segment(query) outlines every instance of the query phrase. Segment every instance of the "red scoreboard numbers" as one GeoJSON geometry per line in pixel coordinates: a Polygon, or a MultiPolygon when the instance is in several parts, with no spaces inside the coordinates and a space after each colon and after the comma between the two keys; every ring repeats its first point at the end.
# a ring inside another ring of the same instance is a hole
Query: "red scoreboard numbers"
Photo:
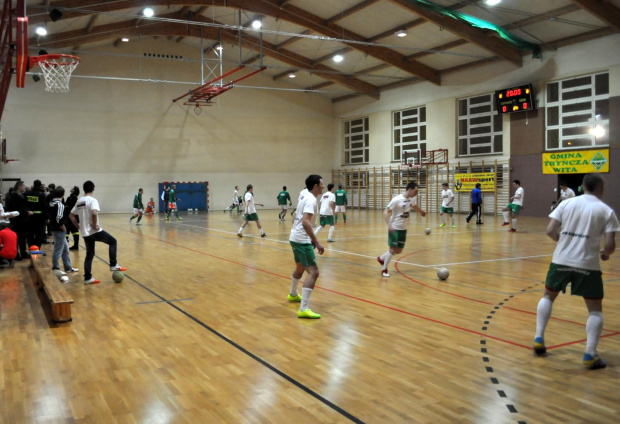
{"type": "Polygon", "coordinates": [[[496,104],[496,108],[499,114],[516,112],[521,111],[534,110],[534,106],[532,90],[531,84],[528,85],[500,90],[495,92],[496,104]]]}

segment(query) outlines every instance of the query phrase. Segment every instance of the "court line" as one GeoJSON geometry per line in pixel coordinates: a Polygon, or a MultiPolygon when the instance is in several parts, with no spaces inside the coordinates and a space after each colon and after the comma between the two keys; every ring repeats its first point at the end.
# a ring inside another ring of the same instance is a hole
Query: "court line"
{"type": "MultiPolygon", "coordinates": [[[[125,273],[126,278],[130,280],[159,299],[161,303],[165,303],[214,335],[224,341],[281,377],[303,391],[348,419],[355,423],[364,424],[364,422],[347,411],[330,401],[311,389],[250,351],[224,335],[176,305],[159,294],[125,273]]],[[[101,261],[108,264],[103,258],[95,255],[101,261]]]]}
{"type": "MultiPolygon", "coordinates": [[[[420,315],[415,314],[396,308],[353,296],[348,294],[317,285],[314,287],[335,294],[364,302],[386,309],[391,310],[439,324],[474,334],[480,335],[484,335],[483,333],[468,329],[420,315]]],[[[264,273],[282,278],[290,281],[290,277],[278,274],[259,268],[214,255],[191,248],[139,233],[135,233],[119,227],[114,227],[121,230],[143,237],[154,240],[203,255],[251,269],[264,273]]],[[[527,346],[518,344],[514,342],[491,336],[487,337],[509,344],[525,348],[531,350],[532,348],[527,346]]],[[[479,301],[480,303],[489,304],[488,302],[479,301]]]]}
{"type": "Polygon", "coordinates": [[[461,262],[451,263],[445,263],[432,265],[428,265],[428,267],[437,267],[453,265],[463,265],[480,263],[493,262],[503,261],[516,260],[530,259],[531,258],[546,257],[553,256],[549,254],[544,255],[537,255],[531,256],[515,257],[495,259],[482,260],[476,261],[461,262]]]}

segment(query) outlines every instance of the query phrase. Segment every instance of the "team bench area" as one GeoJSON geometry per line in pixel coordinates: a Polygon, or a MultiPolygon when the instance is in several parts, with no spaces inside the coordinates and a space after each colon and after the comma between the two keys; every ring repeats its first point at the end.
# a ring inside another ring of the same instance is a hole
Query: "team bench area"
{"type": "Polygon", "coordinates": [[[51,316],[53,321],[57,323],[63,323],[72,321],[71,310],[71,304],[74,302],[71,296],[67,291],[63,283],[59,281],[57,277],[52,270],[51,264],[45,256],[38,254],[31,254],[31,265],[30,272],[33,283],[38,290],[42,288],[51,306],[51,316]]]}

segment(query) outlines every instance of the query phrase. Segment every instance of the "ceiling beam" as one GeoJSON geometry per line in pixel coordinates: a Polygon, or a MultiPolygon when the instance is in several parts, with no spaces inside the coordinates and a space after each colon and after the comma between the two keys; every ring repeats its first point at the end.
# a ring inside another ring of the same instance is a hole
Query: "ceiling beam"
{"type": "Polygon", "coordinates": [[[360,97],[360,94],[354,93],[355,94],[351,94],[335,98],[332,99],[332,103],[336,103],[351,99],[355,98],[360,97]]]}
{"type": "Polygon", "coordinates": [[[365,0],[359,3],[324,21],[324,25],[328,25],[334,22],[336,22],[345,18],[366,8],[379,1],[380,0],[365,0]]]}
{"type": "Polygon", "coordinates": [[[320,90],[321,89],[334,84],[334,83],[330,81],[326,81],[322,83],[321,83],[305,88],[306,91],[320,90]]]}
{"type": "Polygon", "coordinates": [[[588,32],[552,41],[546,42],[547,45],[551,46],[556,49],[570,45],[580,43],[607,36],[619,33],[615,28],[608,27],[588,32]]]}
{"type": "Polygon", "coordinates": [[[573,2],[607,24],[618,30],[620,29],[620,9],[607,1],[595,0],[573,0],[573,2]]]}
{"type": "MultiPolygon", "coordinates": [[[[303,37],[296,37],[294,36],[276,45],[276,49],[280,49],[303,39],[303,37]]],[[[309,30],[305,30],[300,33],[300,35],[307,35],[311,33],[311,31],[309,30]]]]}
{"type": "Polygon", "coordinates": [[[99,15],[92,15],[85,29],[87,33],[91,31],[99,15]]]}
{"type": "Polygon", "coordinates": [[[474,44],[498,56],[519,66],[522,66],[523,59],[520,51],[503,40],[496,37],[487,37],[484,32],[465,23],[459,21],[447,16],[439,15],[427,9],[407,0],[389,0],[393,3],[403,8],[420,16],[428,21],[433,23],[474,44]]]}

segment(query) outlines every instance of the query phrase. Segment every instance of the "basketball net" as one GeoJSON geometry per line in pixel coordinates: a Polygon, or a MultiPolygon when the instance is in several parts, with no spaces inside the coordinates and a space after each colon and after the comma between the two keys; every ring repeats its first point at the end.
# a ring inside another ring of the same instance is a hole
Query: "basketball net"
{"type": "Polygon", "coordinates": [[[72,73],[79,64],[80,60],[78,57],[69,55],[44,55],[36,57],[35,59],[42,71],[46,86],[45,90],[49,92],[69,92],[69,84],[72,73]]]}

